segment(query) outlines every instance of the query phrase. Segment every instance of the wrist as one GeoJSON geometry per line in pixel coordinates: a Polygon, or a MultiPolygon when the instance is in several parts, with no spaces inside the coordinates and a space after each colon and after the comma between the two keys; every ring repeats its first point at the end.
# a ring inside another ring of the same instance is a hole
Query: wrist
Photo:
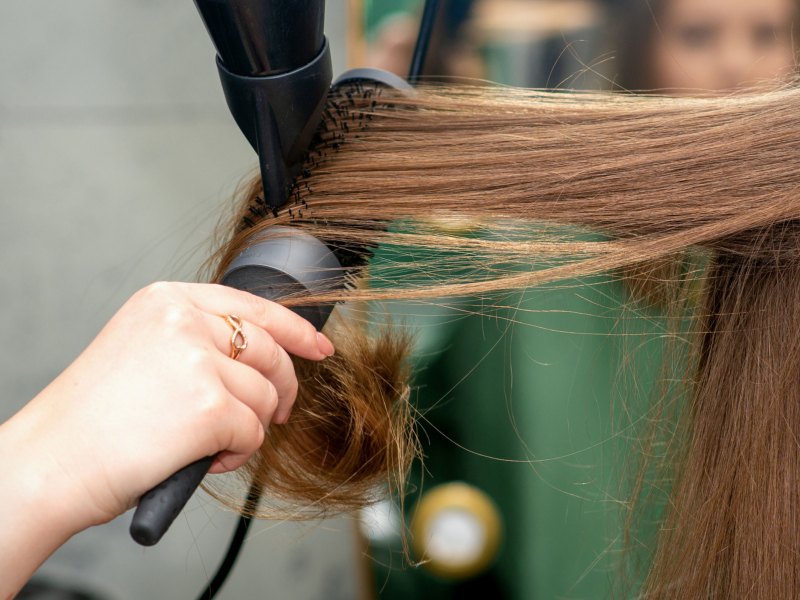
{"type": "Polygon", "coordinates": [[[0,530],[2,538],[0,545],[0,572],[12,574],[11,578],[0,584],[0,598],[16,592],[42,563],[58,548],[78,532],[92,524],[81,511],[74,489],[70,489],[69,476],[60,469],[57,459],[48,452],[47,439],[35,416],[35,411],[27,407],[0,426],[0,456],[3,466],[3,493],[0,497],[0,530]]]}

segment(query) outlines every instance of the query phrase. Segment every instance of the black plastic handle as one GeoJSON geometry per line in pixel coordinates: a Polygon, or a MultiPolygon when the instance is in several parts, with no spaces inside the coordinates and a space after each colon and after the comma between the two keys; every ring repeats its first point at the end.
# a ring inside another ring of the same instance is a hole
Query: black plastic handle
{"type": "Polygon", "coordinates": [[[184,507],[210,469],[214,457],[206,457],[188,465],[148,492],[142,497],[136,510],[130,528],[130,533],[133,539],[138,543],[145,546],[155,545],[161,538],[184,507]]]}

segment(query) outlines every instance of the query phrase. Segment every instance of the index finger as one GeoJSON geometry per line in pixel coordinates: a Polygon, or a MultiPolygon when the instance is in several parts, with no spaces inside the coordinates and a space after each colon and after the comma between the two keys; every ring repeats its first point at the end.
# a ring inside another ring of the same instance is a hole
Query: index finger
{"type": "Polygon", "coordinates": [[[291,354],[311,360],[321,360],[333,354],[333,346],[326,336],[316,331],[312,324],[287,308],[244,291],[216,284],[185,284],[189,296],[196,307],[205,312],[217,315],[233,314],[267,331],[278,344],[291,354]]]}

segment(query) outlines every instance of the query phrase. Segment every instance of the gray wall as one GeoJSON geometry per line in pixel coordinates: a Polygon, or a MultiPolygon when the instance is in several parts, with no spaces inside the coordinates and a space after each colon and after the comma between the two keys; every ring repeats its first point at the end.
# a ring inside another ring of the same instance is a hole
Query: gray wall
{"type": "MultiPolygon", "coordinates": [[[[0,335],[3,351],[0,367],[0,420],[9,417],[70,362],[134,290],[156,279],[191,279],[208,252],[207,241],[236,183],[254,167],[254,156],[227,114],[215,71],[212,46],[190,0],[1,0],[0,7],[0,233],[0,335]]],[[[199,495],[157,548],[139,548],[128,538],[129,515],[76,537],[41,569],[43,575],[78,582],[116,598],[193,598],[216,567],[235,520],[207,498],[199,495]]],[[[356,553],[350,520],[343,519],[320,525],[259,524],[222,598],[354,598],[356,553]]],[[[328,1],[328,33],[332,40],[337,72],[344,60],[344,0],[328,1]]]]}

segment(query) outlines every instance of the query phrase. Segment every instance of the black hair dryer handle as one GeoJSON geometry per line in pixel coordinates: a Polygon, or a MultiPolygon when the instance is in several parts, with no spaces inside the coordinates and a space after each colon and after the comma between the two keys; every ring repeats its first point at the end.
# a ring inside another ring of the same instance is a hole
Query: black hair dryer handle
{"type": "MultiPolygon", "coordinates": [[[[296,229],[285,227],[273,227],[261,233],[261,237],[251,240],[251,245],[230,264],[222,280],[225,285],[252,293],[268,300],[274,300],[305,293],[323,293],[341,290],[344,285],[344,270],[335,256],[327,246],[317,239],[296,229]]],[[[183,468],[143,496],[134,514],[130,529],[131,537],[140,545],[151,546],[158,542],[184,507],[210,468],[214,457],[205,457],[183,468]]],[[[310,322],[319,330],[325,325],[333,306],[329,304],[297,306],[292,310],[310,322]]],[[[247,352],[258,350],[250,347],[247,352]]]]}

